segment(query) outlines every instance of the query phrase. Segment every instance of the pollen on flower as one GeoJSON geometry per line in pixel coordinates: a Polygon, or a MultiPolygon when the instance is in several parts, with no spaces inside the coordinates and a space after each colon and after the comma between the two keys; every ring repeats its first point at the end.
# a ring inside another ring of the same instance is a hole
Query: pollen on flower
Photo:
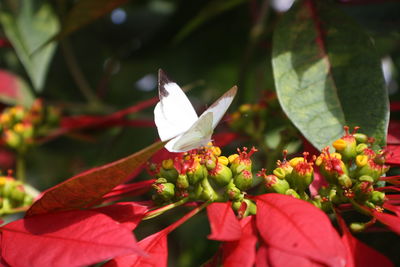
{"type": "Polygon", "coordinates": [[[253,146],[247,154],[248,147],[244,147],[243,146],[242,151],[238,148],[237,150],[239,154],[239,157],[242,159],[249,159],[252,155],[253,154],[258,151],[254,146],[253,146]]]}
{"type": "Polygon", "coordinates": [[[322,151],[320,155],[317,160],[317,163],[319,163],[319,166],[323,165],[324,170],[330,173],[336,173],[340,175],[344,174],[344,172],[342,166],[343,162],[339,159],[337,157],[333,157],[329,152],[329,147],[325,147],[322,151]]]}
{"type": "Polygon", "coordinates": [[[266,171],[268,171],[264,168],[262,168],[259,172],[258,171],[256,175],[259,177],[265,178],[267,176],[266,171]]]}
{"type": "Polygon", "coordinates": [[[359,167],[365,166],[368,162],[368,158],[369,160],[368,156],[364,155],[357,155],[356,158],[356,165],[359,167]]]}
{"type": "Polygon", "coordinates": [[[334,141],[332,145],[336,150],[340,151],[346,148],[347,145],[345,140],[343,139],[337,139],[339,140],[334,141]]]}
{"type": "MultiPolygon", "coordinates": [[[[290,162],[291,165],[296,171],[298,173],[301,175],[304,175],[313,171],[313,162],[308,162],[307,158],[309,155],[308,151],[303,153],[303,158],[298,157],[293,159],[297,159],[292,162],[293,158],[290,162]]],[[[315,156],[314,155],[313,160],[315,160],[315,156]]]]}
{"type": "Polygon", "coordinates": [[[287,156],[288,152],[286,149],[282,151],[283,159],[282,161],[278,160],[277,161],[277,166],[281,168],[283,168],[289,166],[290,166],[290,164],[287,160],[287,156]]]}
{"type": "Polygon", "coordinates": [[[166,159],[168,160],[163,160],[162,163],[162,167],[165,169],[172,169],[174,167],[174,163],[172,159],[166,159]]]}
{"type": "Polygon", "coordinates": [[[219,158],[218,156],[218,162],[226,166],[230,163],[229,162],[228,158],[224,156],[220,156],[219,158]]]}
{"type": "Polygon", "coordinates": [[[268,188],[272,187],[275,183],[276,184],[278,178],[274,175],[267,175],[266,173],[266,169],[264,168],[256,174],[258,175],[256,176],[263,178],[265,186],[268,188]]]}
{"type": "Polygon", "coordinates": [[[237,154],[233,154],[229,156],[228,157],[229,163],[233,163],[236,159],[237,158],[240,156],[237,154]]]}

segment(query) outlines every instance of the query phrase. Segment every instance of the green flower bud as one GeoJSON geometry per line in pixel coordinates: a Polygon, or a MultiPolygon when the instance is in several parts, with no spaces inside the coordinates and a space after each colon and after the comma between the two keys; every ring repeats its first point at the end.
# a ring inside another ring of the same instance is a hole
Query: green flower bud
{"type": "Polygon", "coordinates": [[[319,195],[316,195],[311,202],[313,205],[328,213],[332,211],[332,205],[330,201],[329,201],[327,197],[323,197],[319,195]]]}
{"type": "Polygon", "coordinates": [[[340,192],[342,191],[337,192],[339,191],[335,188],[331,188],[329,192],[329,196],[328,198],[332,203],[337,205],[346,202],[346,199],[344,199],[340,192]]]}
{"type": "Polygon", "coordinates": [[[233,182],[233,180],[232,179],[226,187],[226,191],[225,192],[229,199],[231,200],[238,201],[242,201],[244,197],[244,194],[237,188],[233,182]]]}
{"type": "Polygon", "coordinates": [[[312,162],[308,162],[306,158],[308,156],[308,152],[304,152],[304,156],[303,158],[299,157],[294,158],[289,161],[289,162],[293,169],[291,173],[291,174],[286,176],[286,179],[290,185],[291,188],[299,190],[300,192],[304,192],[306,190],[313,180],[313,164],[312,162]]]}
{"type": "Polygon", "coordinates": [[[206,166],[208,170],[212,170],[212,169],[216,168],[217,164],[216,162],[216,158],[212,156],[212,158],[208,159],[206,162],[206,166]]]}
{"type": "Polygon", "coordinates": [[[244,191],[251,187],[253,182],[253,177],[251,172],[247,170],[243,170],[243,171],[237,174],[233,179],[235,184],[240,190],[244,191]]]}
{"type": "Polygon", "coordinates": [[[243,201],[238,201],[232,202],[232,208],[237,214],[239,218],[244,218],[250,215],[255,215],[257,211],[257,207],[256,207],[255,203],[248,199],[243,199],[243,201]]]}
{"type": "Polygon", "coordinates": [[[353,135],[357,142],[360,143],[364,143],[368,142],[368,136],[364,134],[360,133],[354,133],[353,135]]]}
{"type": "Polygon", "coordinates": [[[358,167],[357,172],[357,176],[361,177],[362,176],[367,175],[365,176],[369,176],[375,181],[373,182],[377,182],[383,173],[385,173],[386,169],[386,166],[377,164],[371,158],[364,166],[360,167],[358,167]]]}
{"type": "Polygon", "coordinates": [[[200,198],[201,199],[205,201],[210,201],[208,200],[215,201],[222,201],[223,199],[223,198],[219,196],[219,195],[213,188],[210,184],[208,180],[208,178],[205,178],[200,182],[203,190],[202,190],[200,198]]]}
{"type": "Polygon", "coordinates": [[[33,137],[33,128],[32,124],[28,123],[30,124],[24,124],[24,131],[22,132],[22,136],[26,139],[34,138],[33,137]]]}
{"type": "Polygon", "coordinates": [[[4,198],[8,198],[12,195],[11,194],[15,187],[15,180],[11,178],[10,178],[6,180],[2,189],[2,195],[4,198]]]}
{"type": "Polygon", "coordinates": [[[167,182],[175,183],[178,177],[178,173],[174,168],[170,169],[166,169],[162,167],[160,169],[159,176],[162,177],[166,178],[169,181],[167,182]]]}
{"type": "Polygon", "coordinates": [[[46,119],[48,123],[52,126],[55,126],[59,124],[60,118],[60,110],[57,108],[52,106],[48,106],[47,109],[47,117],[46,119]]]}
{"type": "Polygon", "coordinates": [[[247,154],[247,149],[248,148],[244,147],[243,150],[238,149],[239,156],[234,156],[230,155],[229,160],[231,163],[230,167],[232,172],[233,176],[235,176],[240,173],[244,170],[251,172],[252,166],[252,162],[250,158],[252,154],[256,152],[258,150],[253,147],[247,154]]]}
{"type": "Polygon", "coordinates": [[[208,171],[208,177],[218,185],[220,186],[224,186],[228,184],[232,179],[232,173],[231,169],[224,165],[220,163],[218,163],[214,169],[208,171]]]}
{"type": "Polygon", "coordinates": [[[373,203],[367,200],[367,201],[364,202],[364,205],[371,209],[376,209],[376,205],[373,203]]]}
{"type": "Polygon", "coordinates": [[[236,212],[238,212],[240,209],[242,205],[243,201],[244,200],[239,200],[241,201],[233,201],[232,204],[232,209],[236,212]]]}
{"type": "Polygon", "coordinates": [[[179,174],[176,182],[176,186],[181,189],[185,189],[189,187],[189,183],[188,178],[186,174],[179,174]]]}
{"type": "Polygon", "coordinates": [[[8,212],[8,211],[12,209],[12,205],[10,199],[6,198],[3,198],[1,212],[2,210],[3,214],[8,212]]]}
{"type": "Polygon", "coordinates": [[[368,148],[368,145],[364,143],[361,143],[357,145],[356,150],[357,154],[359,154],[363,153],[364,150],[368,148]]]}
{"type": "Polygon", "coordinates": [[[21,106],[16,106],[12,107],[9,111],[15,119],[17,121],[22,121],[24,118],[26,113],[25,109],[21,106]]]}
{"type": "Polygon", "coordinates": [[[266,171],[267,170],[263,169],[256,175],[263,178],[265,187],[267,192],[272,193],[276,193],[285,194],[285,192],[289,189],[289,185],[287,181],[279,179],[277,176],[273,175],[266,175],[266,171]]]}
{"type": "Polygon", "coordinates": [[[23,202],[23,206],[30,206],[33,202],[34,198],[30,195],[29,194],[25,194],[25,196],[23,202]]]}
{"type": "Polygon", "coordinates": [[[286,175],[289,175],[292,171],[293,168],[290,166],[286,167],[288,168],[284,168],[280,167],[276,168],[273,170],[273,174],[278,178],[281,179],[285,179],[286,175]]]}
{"type": "Polygon", "coordinates": [[[339,185],[338,178],[339,177],[345,174],[348,175],[348,171],[346,166],[342,160],[340,159],[342,158],[341,154],[337,153],[329,153],[329,147],[325,147],[322,151],[318,158],[316,159],[315,164],[320,167],[319,168],[321,173],[328,182],[328,183],[332,184],[339,185]]]}
{"type": "Polygon", "coordinates": [[[353,134],[349,134],[349,127],[346,126],[344,127],[345,131],[345,135],[341,138],[333,142],[333,146],[336,150],[336,151],[342,155],[344,160],[346,161],[353,158],[357,155],[356,149],[356,145],[357,145],[356,139],[353,134]]]}
{"type": "Polygon", "coordinates": [[[195,167],[187,172],[188,179],[190,184],[193,185],[197,184],[200,181],[206,177],[207,177],[208,173],[206,167],[202,165],[199,163],[197,163],[195,167]]]}
{"type": "Polygon", "coordinates": [[[374,179],[370,176],[368,175],[363,175],[361,176],[357,179],[361,182],[365,182],[374,183],[374,179]]]}
{"type": "Polygon", "coordinates": [[[25,193],[22,185],[17,185],[19,186],[14,186],[14,187],[10,193],[10,196],[9,196],[12,200],[17,202],[19,203],[23,203],[26,193],[25,193]]]}
{"type": "Polygon", "coordinates": [[[168,201],[172,199],[175,195],[175,185],[171,183],[154,183],[152,186],[156,193],[157,197],[163,200],[164,201],[168,201]]]}
{"type": "Polygon", "coordinates": [[[352,232],[363,232],[366,228],[366,224],[364,223],[356,222],[354,222],[350,224],[350,228],[352,232]]]}
{"type": "Polygon", "coordinates": [[[300,199],[300,197],[298,193],[293,189],[288,189],[285,193],[285,195],[289,195],[295,198],[300,199]]]}
{"type": "Polygon", "coordinates": [[[21,137],[16,133],[15,132],[10,130],[6,130],[5,132],[4,130],[4,140],[6,144],[12,148],[18,148],[22,143],[21,137]]]}
{"type": "Polygon", "coordinates": [[[194,189],[190,191],[190,195],[191,199],[195,200],[195,201],[199,199],[201,199],[203,190],[203,188],[201,184],[201,182],[197,183],[194,187],[194,189]]]}
{"type": "Polygon", "coordinates": [[[370,201],[376,204],[377,205],[383,205],[384,202],[386,198],[385,195],[385,193],[378,191],[373,191],[371,197],[370,196],[370,201]]]}
{"type": "Polygon", "coordinates": [[[352,186],[352,182],[349,176],[345,174],[342,175],[338,177],[338,181],[339,185],[340,185],[346,188],[350,188],[352,186]]]}
{"type": "Polygon", "coordinates": [[[355,193],[356,199],[360,201],[364,201],[370,199],[372,195],[373,190],[374,192],[372,184],[369,182],[359,182],[353,186],[353,192],[355,193]]]}
{"type": "MultiPolygon", "coordinates": [[[[257,211],[257,207],[255,203],[252,201],[248,199],[245,199],[246,203],[248,204],[248,208],[247,208],[246,212],[248,212],[248,215],[256,215],[257,211]]],[[[247,217],[247,214],[246,215],[247,217]]]]}

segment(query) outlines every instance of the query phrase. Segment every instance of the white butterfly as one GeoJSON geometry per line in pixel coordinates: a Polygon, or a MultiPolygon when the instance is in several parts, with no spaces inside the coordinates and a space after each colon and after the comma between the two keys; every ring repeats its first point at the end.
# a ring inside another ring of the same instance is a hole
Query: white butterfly
{"type": "Polygon", "coordinates": [[[159,69],[159,82],[158,86],[159,92],[159,101],[154,110],[155,121],[161,141],[171,140],[164,147],[171,152],[185,152],[205,145],[210,141],[214,129],[220,121],[236,95],[237,87],[235,86],[229,90],[216,101],[199,117],[197,115],[192,105],[180,87],[176,83],[171,81],[166,75],[163,70],[159,69]]]}

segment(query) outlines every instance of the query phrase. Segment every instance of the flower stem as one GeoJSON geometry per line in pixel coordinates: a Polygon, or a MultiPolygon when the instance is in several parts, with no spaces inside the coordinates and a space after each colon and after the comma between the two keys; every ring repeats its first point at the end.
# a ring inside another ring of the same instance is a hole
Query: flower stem
{"type": "Polygon", "coordinates": [[[25,183],[26,178],[25,171],[25,155],[23,152],[19,151],[17,152],[16,163],[16,176],[17,180],[22,181],[20,182],[25,183]]]}
{"type": "Polygon", "coordinates": [[[189,197],[186,197],[176,202],[151,211],[147,212],[143,219],[144,220],[151,219],[156,217],[162,214],[167,211],[184,204],[189,201],[189,197]]]}

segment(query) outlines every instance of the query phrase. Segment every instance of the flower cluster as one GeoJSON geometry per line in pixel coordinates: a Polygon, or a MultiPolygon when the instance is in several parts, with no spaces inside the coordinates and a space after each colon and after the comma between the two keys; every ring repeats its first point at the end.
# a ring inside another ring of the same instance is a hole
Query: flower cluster
{"type": "Polygon", "coordinates": [[[21,209],[29,207],[33,201],[33,197],[31,194],[27,193],[22,182],[16,180],[10,176],[0,176],[0,216],[8,214],[13,213],[21,209]]]}
{"type": "Polygon", "coordinates": [[[358,129],[356,126],[353,133],[349,134],[348,127],[345,127],[346,134],[341,138],[334,142],[335,153],[330,154],[328,148],[324,149],[316,161],[319,170],[330,186],[321,188],[319,191],[320,202],[325,209],[330,207],[324,207],[323,203],[328,201],[333,204],[352,203],[356,209],[359,205],[380,211],[386,195],[382,192],[375,190],[380,177],[384,175],[389,169],[385,162],[386,153],[384,150],[373,148],[374,139],[368,138],[366,134],[356,133],[358,129]]]}
{"type": "Polygon", "coordinates": [[[318,157],[314,156],[309,161],[307,158],[309,153],[305,152],[303,157],[296,157],[290,160],[286,160],[286,152],[283,161],[278,161],[277,168],[273,170],[272,174],[267,175],[264,168],[258,175],[263,178],[266,191],[290,195],[300,199],[306,200],[327,212],[332,212],[334,206],[347,203],[351,203],[359,212],[364,207],[379,211],[382,211],[382,206],[385,199],[385,195],[382,191],[375,190],[380,177],[388,171],[389,167],[385,165],[385,158],[386,152],[374,146],[374,140],[366,135],[361,133],[357,133],[358,127],[354,129],[353,133],[349,133],[349,128],[345,127],[345,135],[341,138],[333,142],[334,152],[330,154],[329,147],[324,148],[318,157]],[[327,183],[327,185],[321,187],[316,195],[310,197],[307,190],[314,179],[314,166],[327,183]]]}
{"type": "Polygon", "coordinates": [[[58,124],[59,114],[58,110],[53,107],[44,106],[42,100],[37,99],[29,109],[19,105],[10,107],[3,110],[3,111],[0,115],[0,133],[1,133],[3,142],[10,147],[17,150],[23,150],[34,142],[34,138],[45,135],[48,131],[58,124]]]}
{"type": "Polygon", "coordinates": [[[179,156],[165,160],[158,166],[153,163],[151,167],[157,179],[153,185],[154,192],[153,196],[153,200],[160,204],[163,204],[187,198],[192,201],[202,201],[219,202],[232,201],[232,207],[237,213],[239,217],[244,217],[248,215],[256,213],[255,204],[250,200],[245,198],[246,190],[253,186],[252,163],[250,158],[253,153],[257,151],[254,147],[250,150],[245,147],[242,150],[238,149],[238,154],[233,154],[227,157],[221,155],[221,148],[209,144],[208,146],[185,153],[179,155],[179,156]]]}
{"type": "Polygon", "coordinates": [[[313,164],[314,156],[310,162],[307,158],[309,154],[308,152],[304,152],[302,157],[296,157],[290,160],[286,160],[286,151],[284,151],[284,161],[277,161],[277,168],[273,169],[273,174],[269,175],[266,174],[266,170],[262,169],[258,174],[258,176],[263,178],[265,187],[268,192],[272,192],[284,194],[293,196],[299,198],[308,199],[305,191],[313,180],[314,171],[313,170],[313,164]]]}

